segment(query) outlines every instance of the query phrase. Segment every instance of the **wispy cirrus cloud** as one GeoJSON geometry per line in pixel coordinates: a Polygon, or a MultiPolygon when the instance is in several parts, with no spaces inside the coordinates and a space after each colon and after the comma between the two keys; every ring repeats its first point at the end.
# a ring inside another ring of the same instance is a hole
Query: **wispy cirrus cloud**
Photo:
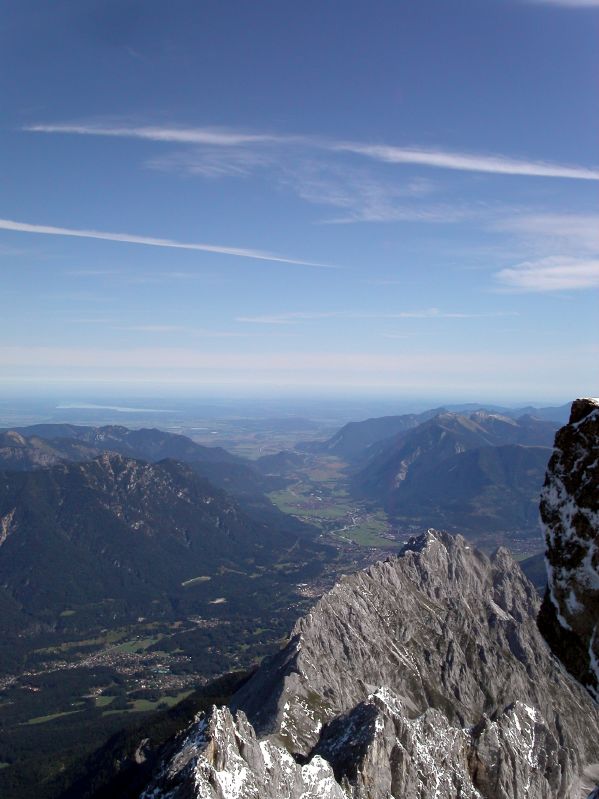
{"type": "Polygon", "coordinates": [[[121,271],[116,269],[96,269],[84,268],[82,269],[73,269],[65,270],[64,274],[69,277],[88,277],[92,278],[101,277],[109,277],[121,274],[121,271]]]}
{"type": "Polygon", "coordinates": [[[493,226],[496,230],[519,234],[529,243],[547,249],[548,245],[552,248],[558,247],[569,252],[599,252],[599,214],[545,213],[528,213],[524,212],[495,222],[493,226]]]}
{"type": "Polygon", "coordinates": [[[341,214],[321,221],[327,224],[347,224],[359,222],[391,222],[396,221],[454,223],[472,215],[472,210],[456,204],[430,203],[430,197],[437,191],[438,183],[426,178],[414,178],[402,182],[386,180],[372,174],[364,169],[326,163],[312,159],[306,159],[292,166],[279,167],[278,181],[302,199],[312,204],[337,209],[341,214]]]}
{"type": "Polygon", "coordinates": [[[565,256],[550,256],[540,259],[522,262],[514,266],[500,270],[496,275],[496,279],[506,287],[526,291],[545,292],[594,288],[599,287],[599,258],[594,260],[575,258],[569,258],[565,256]]]}
{"type": "Polygon", "coordinates": [[[208,145],[214,147],[295,146],[353,155],[383,163],[399,165],[414,165],[440,169],[505,175],[586,180],[599,180],[599,169],[576,165],[559,164],[527,159],[520,159],[499,154],[465,153],[436,148],[424,148],[416,146],[399,146],[382,143],[368,143],[328,139],[320,136],[261,133],[249,133],[226,129],[153,126],[104,125],[88,123],[73,124],[38,124],[25,126],[24,130],[37,133],[105,136],[121,138],[134,138],[159,142],[166,142],[191,145],[208,145]]]}
{"type": "Polygon", "coordinates": [[[245,133],[236,131],[214,128],[183,128],[179,127],[103,125],[91,124],[38,124],[23,127],[25,131],[53,134],[68,134],[141,139],[159,142],[167,142],[185,144],[222,146],[227,147],[252,144],[279,143],[283,141],[291,141],[294,137],[283,137],[275,134],[257,133],[245,133]]]}
{"type": "Polygon", "coordinates": [[[197,251],[272,262],[277,262],[292,265],[325,268],[339,268],[334,266],[284,257],[271,253],[258,250],[200,243],[186,243],[168,239],[151,237],[125,233],[116,233],[58,227],[45,225],[25,223],[12,220],[0,219],[0,229],[25,233],[94,239],[149,246],[197,251]]]}
{"type": "Polygon", "coordinates": [[[515,312],[499,312],[485,313],[451,312],[443,311],[437,308],[430,308],[420,310],[404,311],[392,313],[341,311],[306,311],[236,317],[235,322],[270,325],[287,325],[326,319],[365,320],[434,319],[475,319],[519,315],[515,312]]]}
{"type": "Polygon", "coordinates": [[[454,204],[430,204],[429,197],[437,191],[438,184],[429,178],[419,177],[407,179],[403,182],[385,179],[373,174],[372,170],[305,155],[305,151],[291,153],[281,150],[196,147],[145,161],[145,167],[162,171],[212,179],[227,178],[247,178],[258,173],[268,171],[268,179],[279,188],[290,191],[301,199],[313,205],[337,209],[340,214],[320,221],[326,224],[344,224],[360,222],[380,222],[403,221],[449,223],[459,221],[472,212],[454,204]]]}
{"type": "Polygon", "coordinates": [[[183,334],[190,336],[205,338],[247,338],[248,333],[236,331],[222,331],[190,327],[183,325],[159,324],[139,324],[137,325],[115,325],[111,329],[124,331],[145,333],[162,335],[169,334],[183,334]]]}
{"type": "Polygon", "coordinates": [[[64,276],[95,280],[99,278],[105,278],[109,281],[117,284],[136,285],[169,284],[175,282],[216,282],[220,284],[228,282],[227,278],[223,277],[222,273],[215,271],[209,272],[204,270],[198,271],[180,271],[176,270],[162,271],[155,271],[144,273],[131,271],[123,268],[119,269],[98,269],[83,268],[79,269],[68,269],[63,272],[64,276]]]}
{"type": "Polygon", "coordinates": [[[549,5],[558,6],[566,8],[599,8],[599,0],[529,0],[529,2],[538,5],[549,5]]]}
{"type": "Polygon", "coordinates": [[[75,324],[84,324],[82,325],[93,324],[106,325],[116,323],[117,320],[113,318],[93,316],[92,317],[86,316],[88,317],[67,317],[62,319],[62,323],[75,324]]]}
{"type": "Polygon", "coordinates": [[[385,145],[366,145],[349,142],[345,143],[339,142],[332,149],[356,154],[391,164],[411,164],[453,170],[518,176],[564,178],[587,180],[599,180],[599,170],[578,166],[517,159],[501,155],[477,154],[462,153],[433,149],[410,148],[385,145]]]}
{"type": "Polygon", "coordinates": [[[599,286],[599,216],[588,214],[524,213],[495,223],[495,229],[516,234],[530,253],[529,257],[496,272],[495,279],[503,287],[511,290],[544,292],[587,289],[599,286]]]}
{"type": "Polygon", "coordinates": [[[263,148],[221,147],[208,146],[200,148],[196,147],[152,158],[145,162],[145,166],[155,170],[214,179],[226,177],[245,178],[253,174],[256,170],[277,165],[277,160],[272,153],[263,148]]]}

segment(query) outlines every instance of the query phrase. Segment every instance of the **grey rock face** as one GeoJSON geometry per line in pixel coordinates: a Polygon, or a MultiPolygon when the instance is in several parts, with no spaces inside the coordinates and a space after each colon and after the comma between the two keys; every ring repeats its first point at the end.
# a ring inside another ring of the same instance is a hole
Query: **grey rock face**
{"type": "Polygon", "coordinates": [[[286,750],[267,741],[260,741],[241,710],[234,721],[228,709],[214,707],[208,720],[200,715],[188,734],[180,743],[178,751],[164,766],[154,782],[142,795],[142,799],[218,799],[281,799],[285,797],[301,797],[305,799],[346,799],[346,795],[335,780],[330,765],[318,756],[313,757],[308,765],[300,766],[286,750]]]}
{"type": "Polygon", "coordinates": [[[310,799],[317,797],[356,799],[573,799],[581,796],[583,772],[588,765],[599,761],[599,711],[589,696],[552,655],[536,625],[538,602],[535,591],[506,550],[501,550],[491,559],[472,549],[463,538],[432,531],[410,542],[398,557],[341,580],[295,628],[288,646],[268,661],[236,695],[231,711],[214,709],[210,717],[197,719],[143,795],[144,799],[271,799],[310,799]]]}
{"type": "Polygon", "coordinates": [[[539,626],[552,649],[576,678],[587,687],[592,696],[599,701],[599,400],[581,399],[573,403],[570,422],[557,433],[554,452],[548,467],[540,508],[546,536],[546,559],[548,571],[548,586],[539,618],[539,626]]]}

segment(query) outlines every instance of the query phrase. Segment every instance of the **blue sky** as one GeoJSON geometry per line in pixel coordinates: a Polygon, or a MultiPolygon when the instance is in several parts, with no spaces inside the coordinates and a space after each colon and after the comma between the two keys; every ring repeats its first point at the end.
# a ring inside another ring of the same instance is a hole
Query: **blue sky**
{"type": "Polygon", "coordinates": [[[0,347],[0,386],[23,394],[47,389],[157,393],[360,393],[469,399],[564,401],[579,394],[597,394],[599,251],[599,94],[599,0],[421,0],[414,2],[165,2],[121,0],[34,2],[2,3],[0,254],[3,301],[0,347]]]}

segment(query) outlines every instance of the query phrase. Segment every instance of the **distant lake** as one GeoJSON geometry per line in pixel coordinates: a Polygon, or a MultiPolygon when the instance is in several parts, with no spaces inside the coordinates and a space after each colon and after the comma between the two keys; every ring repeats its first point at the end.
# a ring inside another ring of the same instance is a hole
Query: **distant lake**
{"type": "Polygon", "coordinates": [[[126,413],[173,413],[174,411],[167,409],[144,408],[121,406],[105,405],[80,403],[78,404],[72,403],[55,406],[59,409],[83,409],[104,410],[108,410],[126,413]]]}

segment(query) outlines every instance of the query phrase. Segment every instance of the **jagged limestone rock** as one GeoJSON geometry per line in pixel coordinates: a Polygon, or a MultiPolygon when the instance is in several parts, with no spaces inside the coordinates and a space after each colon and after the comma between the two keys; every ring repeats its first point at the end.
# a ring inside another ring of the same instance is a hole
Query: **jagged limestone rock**
{"type": "Polygon", "coordinates": [[[539,618],[539,626],[552,649],[576,678],[587,687],[592,696],[599,701],[599,399],[579,399],[573,403],[570,420],[556,435],[554,452],[550,461],[542,493],[540,509],[546,536],[546,558],[548,570],[548,586],[539,618]]]}
{"type": "Polygon", "coordinates": [[[490,559],[470,547],[463,538],[432,531],[410,542],[399,556],[343,579],[296,625],[288,646],[269,660],[234,697],[233,712],[217,710],[198,720],[142,796],[146,799],[304,799],[321,798],[382,799],[579,799],[584,769],[599,760],[599,711],[589,696],[552,655],[536,626],[538,603],[534,589],[505,549],[490,559]]]}
{"type": "Polygon", "coordinates": [[[143,799],[156,799],[167,797],[171,799],[282,799],[287,796],[305,799],[346,799],[346,795],[335,780],[331,766],[317,755],[306,765],[299,765],[286,750],[267,741],[260,741],[241,710],[234,719],[228,709],[214,707],[208,719],[202,713],[181,742],[174,756],[164,764],[152,785],[142,795],[143,799]]]}

